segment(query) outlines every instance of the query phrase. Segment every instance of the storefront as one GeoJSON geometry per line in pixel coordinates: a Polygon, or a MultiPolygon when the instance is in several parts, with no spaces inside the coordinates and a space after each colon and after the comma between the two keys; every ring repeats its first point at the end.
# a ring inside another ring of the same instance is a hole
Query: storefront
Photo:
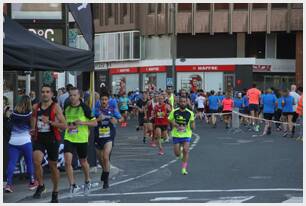
{"type": "Polygon", "coordinates": [[[185,89],[188,91],[195,91],[199,89],[203,89],[205,91],[209,91],[213,90],[218,91],[225,91],[235,87],[235,65],[182,65],[176,66],[177,78],[177,92],[181,89],[185,89]]]}
{"type": "Polygon", "coordinates": [[[127,93],[130,91],[134,91],[137,89],[139,89],[139,77],[138,68],[136,67],[131,67],[129,68],[111,68],[109,71],[112,87],[112,93],[116,94],[120,94],[127,93]]]}
{"type": "Polygon", "coordinates": [[[145,91],[152,91],[161,89],[164,90],[166,89],[166,78],[167,74],[166,73],[167,71],[167,67],[165,66],[149,66],[145,67],[140,67],[139,72],[140,70],[142,82],[142,90],[145,91]]]}

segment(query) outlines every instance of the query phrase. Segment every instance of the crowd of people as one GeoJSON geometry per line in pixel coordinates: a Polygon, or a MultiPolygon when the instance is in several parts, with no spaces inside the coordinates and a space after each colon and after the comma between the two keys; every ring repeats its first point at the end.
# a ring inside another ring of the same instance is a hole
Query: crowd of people
{"type": "MultiPolygon", "coordinates": [[[[81,189],[74,180],[72,160],[75,150],[84,174],[84,193],[89,194],[91,187],[91,179],[87,159],[90,128],[94,128],[94,142],[98,159],[102,167],[101,179],[104,189],[109,188],[110,157],[116,134],[116,124],[120,124],[120,127],[128,127],[128,119],[137,118],[138,122],[136,126],[136,131],[143,130],[142,142],[156,148],[158,155],[164,155],[165,151],[162,145],[172,139],[174,147],[174,155],[181,159],[181,174],[188,175],[189,145],[191,141],[192,131],[195,127],[195,119],[199,119],[198,124],[209,124],[213,129],[224,125],[227,130],[231,127],[232,112],[239,116],[239,123],[256,132],[260,132],[260,126],[264,123],[261,136],[270,135],[273,129],[283,132],[284,137],[289,136],[294,138],[296,127],[302,125],[303,89],[292,84],[291,90],[278,90],[271,88],[261,91],[257,89],[255,84],[250,88],[243,91],[235,91],[220,92],[199,90],[195,92],[188,92],[182,88],[176,95],[171,88],[155,91],[134,91],[117,95],[105,90],[95,94],[95,101],[94,106],[90,107],[90,98],[89,91],[83,92],[69,84],[55,93],[49,85],[44,85],[41,89],[41,97],[37,98],[35,92],[31,92],[29,96],[23,95],[19,98],[18,102],[11,114],[8,114],[9,110],[5,106],[4,113],[7,119],[5,124],[10,124],[10,135],[8,153],[7,184],[4,188],[5,192],[13,192],[13,173],[20,154],[24,155],[29,176],[29,190],[35,190],[33,198],[40,198],[46,190],[43,179],[43,169],[41,165],[44,155],[47,154],[53,187],[51,202],[58,202],[58,195],[59,173],[57,166],[59,143],[64,142],[65,167],[70,187],[70,192],[72,196],[81,189]]],[[[300,129],[297,140],[302,140],[302,130],[300,129]]]]}

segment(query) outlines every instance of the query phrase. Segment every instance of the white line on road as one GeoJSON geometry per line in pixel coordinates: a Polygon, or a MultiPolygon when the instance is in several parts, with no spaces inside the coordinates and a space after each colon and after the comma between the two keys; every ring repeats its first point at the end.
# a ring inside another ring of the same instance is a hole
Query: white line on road
{"type": "Polygon", "coordinates": [[[157,197],[153,199],[150,199],[151,202],[164,201],[175,201],[184,200],[188,198],[189,197],[157,197]]]}
{"type": "Polygon", "coordinates": [[[303,197],[298,197],[292,196],[291,198],[287,199],[288,200],[281,202],[284,203],[303,203],[303,197]]]}
{"type": "Polygon", "coordinates": [[[241,189],[215,190],[184,190],[156,191],[139,192],[121,193],[114,193],[94,194],[90,194],[87,196],[93,197],[108,196],[127,195],[139,195],[158,194],[166,194],[185,193],[209,193],[228,192],[271,192],[284,191],[288,191],[303,192],[303,189],[299,188],[259,188],[255,189],[241,189]]]}
{"type": "Polygon", "coordinates": [[[241,203],[249,200],[254,198],[256,196],[234,196],[232,197],[220,197],[219,199],[207,201],[206,203],[241,203]]]}

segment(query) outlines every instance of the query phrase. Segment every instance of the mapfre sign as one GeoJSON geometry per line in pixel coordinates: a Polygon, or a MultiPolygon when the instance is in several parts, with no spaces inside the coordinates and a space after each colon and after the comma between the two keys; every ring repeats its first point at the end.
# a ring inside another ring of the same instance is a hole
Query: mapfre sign
{"type": "Polygon", "coordinates": [[[272,66],[270,65],[253,65],[253,72],[271,72],[272,70],[272,66]]]}

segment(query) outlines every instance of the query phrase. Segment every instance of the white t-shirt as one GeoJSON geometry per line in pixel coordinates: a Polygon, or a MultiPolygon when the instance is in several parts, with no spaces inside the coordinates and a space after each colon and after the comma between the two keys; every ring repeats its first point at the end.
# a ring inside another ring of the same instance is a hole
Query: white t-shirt
{"type": "Polygon", "coordinates": [[[197,108],[201,108],[201,109],[205,107],[204,102],[205,104],[205,97],[201,96],[198,96],[195,101],[197,102],[197,108]]]}
{"type": "Polygon", "coordinates": [[[295,105],[293,105],[293,109],[295,113],[297,106],[300,96],[300,95],[293,91],[292,91],[288,94],[294,98],[294,101],[295,105]]]}

